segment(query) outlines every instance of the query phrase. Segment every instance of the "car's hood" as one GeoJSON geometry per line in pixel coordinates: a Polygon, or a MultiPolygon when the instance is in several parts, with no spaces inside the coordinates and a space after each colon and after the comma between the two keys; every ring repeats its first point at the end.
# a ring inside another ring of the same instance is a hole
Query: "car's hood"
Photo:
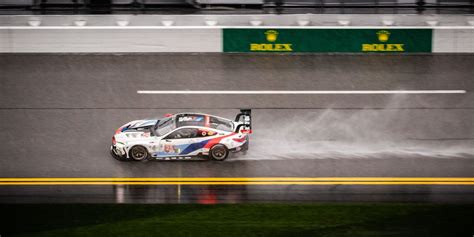
{"type": "Polygon", "coordinates": [[[144,131],[128,131],[120,133],[115,135],[117,142],[123,142],[141,140],[145,140],[149,139],[152,135],[150,131],[148,130],[144,131]]]}
{"type": "Polygon", "coordinates": [[[129,129],[145,127],[148,127],[153,126],[157,123],[158,119],[145,119],[141,120],[136,120],[132,121],[127,124],[129,129]]]}
{"type": "Polygon", "coordinates": [[[158,121],[158,119],[144,119],[142,120],[135,120],[128,123],[124,125],[117,129],[115,133],[114,137],[117,142],[125,142],[130,141],[147,139],[151,137],[152,135],[150,128],[154,126],[158,121]]]}
{"type": "Polygon", "coordinates": [[[148,128],[153,127],[158,121],[158,119],[144,119],[142,120],[135,120],[127,123],[123,125],[116,130],[115,134],[118,134],[122,132],[134,130],[137,131],[144,130],[148,128]]]}

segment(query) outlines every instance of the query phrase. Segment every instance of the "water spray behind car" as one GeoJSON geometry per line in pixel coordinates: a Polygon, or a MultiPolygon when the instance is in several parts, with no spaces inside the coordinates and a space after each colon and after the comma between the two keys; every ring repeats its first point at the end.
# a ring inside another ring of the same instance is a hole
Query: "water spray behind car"
{"type": "Polygon", "coordinates": [[[234,160],[253,160],[306,159],[341,158],[348,159],[382,157],[381,153],[395,156],[418,157],[463,157],[467,154],[474,154],[474,140],[469,138],[472,134],[471,129],[466,129],[467,121],[459,121],[453,122],[454,113],[463,111],[435,109],[412,109],[403,107],[414,98],[403,95],[394,95],[383,108],[366,108],[356,109],[350,108],[259,110],[254,110],[254,133],[252,137],[252,148],[246,156],[241,156],[234,160]],[[414,122],[413,117],[419,118],[414,122]]]}

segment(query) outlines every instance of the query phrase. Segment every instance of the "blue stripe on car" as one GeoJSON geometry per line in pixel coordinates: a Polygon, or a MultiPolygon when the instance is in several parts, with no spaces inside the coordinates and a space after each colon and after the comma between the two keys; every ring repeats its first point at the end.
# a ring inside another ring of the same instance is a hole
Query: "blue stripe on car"
{"type": "Polygon", "coordinates": [[[179,154],[181,155],[185,155],[195,151],[202,148],[212,139],[209,139],[207,140],[195,143],[190,144],[179,154]]]}

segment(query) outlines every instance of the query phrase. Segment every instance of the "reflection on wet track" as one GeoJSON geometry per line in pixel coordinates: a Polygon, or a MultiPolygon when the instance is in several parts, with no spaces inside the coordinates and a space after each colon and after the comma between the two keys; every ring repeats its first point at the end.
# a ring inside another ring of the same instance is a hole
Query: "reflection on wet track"
{"type": "Polygon", "coordinates": [[[474,195],[474,186],[458,185],[378,185],[374,186],[332,185],[325,186],[321,185],[315,186],[293,185],[233,185],[229,186],[223,185],[167,185],[163,186],[151,185],[114,185],[112,186],[50,186],[40,187],[36,186],[20,187],[0,187],[2,202],[15,203],[33,202],[48,203],[76,203],[80,202],[89,203],[199,203],[207,204],[220,203],[230,203],[281,202],[302,202],[325,201],[338,201],[342,202],[353,201],[360,202],[383,201],[410,202],[471,202],[474,195]]]}

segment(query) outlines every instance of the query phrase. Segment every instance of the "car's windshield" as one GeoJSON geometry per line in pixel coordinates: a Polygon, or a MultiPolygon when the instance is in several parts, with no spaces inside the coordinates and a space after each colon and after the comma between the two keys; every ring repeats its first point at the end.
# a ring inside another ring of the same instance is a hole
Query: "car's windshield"
{"type": "Polygon", "coordinates": [[[155,132],[157,135],[158,136],[162,136],[173,130],[175,128],[174,119],[172,118],[166,118],[164,119],[159,121],[156,127],[155,128],[155,132]]]}

